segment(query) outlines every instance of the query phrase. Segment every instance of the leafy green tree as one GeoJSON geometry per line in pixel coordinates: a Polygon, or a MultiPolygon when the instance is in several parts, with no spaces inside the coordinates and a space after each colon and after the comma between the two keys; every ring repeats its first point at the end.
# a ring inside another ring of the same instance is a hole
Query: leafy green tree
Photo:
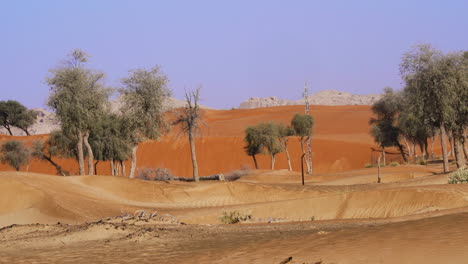
{"type": "Polygon", "coordinates": [[[256,127],[258,134],[258,143],[265,148],[268,152],[271,158],[271,169],[274,170],[275,164],[275,155],[283,151],[282,145],[278,140],[280,136],[279,127],[275,122],[267,122],[265,123],[259,123],[256,127]]]}
{"type": "Polygon", "coordinates": [[[31,152],[30,151],[23,142],[15,140],[11,140],[6,142],[1,145],[0,149],[1,157],[0,159],[2,163],[7,164],[13,167],[16,171],[20,171],[21,166],[29,164],[31,156],[31,152]]]}
{"type": "Polygon", "coordinates": [[[198,169],[197,157],[196,159],[195,133],[199,130],[199,128],[202,123],[200,112],[200,108],[198,103],[199,99],[199,94],[200,88],[198,88],[194,91],[188,92],[185,93],[186,101],[186,106],[176,111],[176,118],[172,125],[179,125],[183,132],[188,135],[190,145],[191,157],[193,169],[193,177],[196,182],[200,181],[199,180],[198,169]]]}
{"type": "Polygon", "coordinates": [[[10,127],[15,127],[19,128],[25,132],[29,136],[30,134],[29,129],[35,122],[37,117],[37,113],[33,110],[29,110],[19,102],[12,100],[6,101],[0,101],[0,122],[3,127],[8,131],[10,135],[13,135],[10,127]]]}
{"type": "Polygon", "coordinates": [[[53,156],[58,156],[59,154],[57,152],[57,147],[55,146],[53,141],[55,137],[53,136],[52,136],[48,139],[44,141],[40,140],[34,141],[33,146],[32,156],[41,160],[44,160],[48,162],[55,167],[58,173],[63,176],[67,176],[67,173],[53,160],[53,156]]]}
{"type": "Polygon", "coordinates": [[[130,137],[132,144],[132,160],[129,178],[135,177],[138,144],[145,140],[153,140],[158,139],[163,132],[167,130],[167,125],[164,118],[163,105],[164,99],[172,94],[167,86],[168,78],[161,71],[159,67],[155,67],[149,70],[138,69],[131,72],[129,77],[122,80],[123,87],[120,90],[120,92],[123,104],[121,110],[127,129],[131,132],[130,137]]]}
{"type": "Polygon", "coordinates": [[[110,161],[111,165],[111,171],[112,175],[116,174],[115,161],[122,167],[122,176],[125,176],[124,161],[130,158],[132,146],[132,143],[130,139],[130,132],[125,125],[124,120],[116,114],[108,113],[100,117],[92,128],[89,140],[93,150],[96,162],[95,163],[95,171],[97,174],[97,164],[101,161],[110,161]]]}
{"type": "Polygon", "coordinates": [[[292,166],[290,157],[288,149],[288,142],[290,137],[295,135],[295,130],[290,126],[285,125],[279,122],[278,126],[279,134],[278,139],[282,146],[285,152],[287,158],[288,166],[289,171],[292,171],[292,166]]]}
{"type": "Polygon", "coordinates": [[[404,160],[407,161],[406,154],[403,146],[400,142],[400,130],[397,124],[397,118],[402,108],[402,96],[398,93],[394,93],[392,88],[386,87],[384,90],[384,94],[382,98],[373,104],[371,109],[377,118],[371,118],[370,123],[372,125],[371,130],[371,134],[374,138],[375,142],[379,144],[382,149],[384,160],[384,167],[386,162],[385,155],[385,148],[394,146],[399,149],[404,160]]]}
{"type": "Polygon", "coordinates": [[[85,145],[88,157],[88,172],[90,175],[94,174],[94,158],[92,149],[88,141],[91,127],[98,118],[104,111],[108,103],[110,92],[104,85],[104,74],[87,68],[85,66],[89,56],[82,51],[77,49],[72,52],[67,60],[58,68],[51,70],[52,76],[46,79],[51,91],[47,104],[55,112],[57,117],[61,124],[61,129],[64,134],[77,138],[77,143],[75,147],[77,151],[80,175],[85,175],[83,143],[85,145]]]}
{"type": "MultiPolygon", "coordinates": [[[[301,159],[301,164],[303,163],[305,155],[306,155],[304,147],[304,145],[307,141],[312,136],[312,132],[314,124],[314,120],[312,116],[299,114],[297,112],[297,115],[296,113],[291,121],[291,126],[294,130],[294,135],[298,136],[301,147],[302,154],[301,159]]],[[[307,172],[308,171],[312,171],[312,164],[310,164],[306,159],[306,164],[308,168],[307,172]]]]}
{"type": "Polygon", "coordinates": [[[260,141],[260,134],[256,127],[257,126],[250,126],[245,129],[245,133],[244,142],[247,144],[244,147],[246,154],[252,157],[254,162],[255,168],[258,169],[258,165],[256,157],[256,155],[262,153],[263,146],[262,145],[260,141]]]}
{"type": "Polygon", "coordinates": [[[460,53],[459,55],[450,54],[446,55],[426,44],[418,46],[404,55],[400,68],[401,75],[405,83],[404,91],[407,98],[416,108],[424,114],[424,122],[430,126],[439,128],[441,136],[441,142],[444,172],[447,172],[449,168],[448,162],[447,143],[447,129],[451,129],[453,134],[454,126],[463,126],[463,122],[456,124],[458,122],[466,118],[460,117],[460,113],[464,113],[467,101],[466,90],[466,82],[465,55],[460,53]]]}

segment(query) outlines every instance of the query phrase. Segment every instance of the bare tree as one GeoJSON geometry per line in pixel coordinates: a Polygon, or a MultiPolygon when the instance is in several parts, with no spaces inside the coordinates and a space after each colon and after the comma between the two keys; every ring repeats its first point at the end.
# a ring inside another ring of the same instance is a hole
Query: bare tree
{"type": "Polygon", "coordinates": [[[198,165],[196,156],[195,135],[203,121],[200,114],[199,99],[200,87],[193,91],[185,92],[186,105],[184,108],[180,109],[175,112],[176,116],[175,120],[172,125],[179,125],[183,132],[188,135],[190,147],[192,164],[193,170],[193,177],[196,182],[200,181],[199,180],[198,165]]]}

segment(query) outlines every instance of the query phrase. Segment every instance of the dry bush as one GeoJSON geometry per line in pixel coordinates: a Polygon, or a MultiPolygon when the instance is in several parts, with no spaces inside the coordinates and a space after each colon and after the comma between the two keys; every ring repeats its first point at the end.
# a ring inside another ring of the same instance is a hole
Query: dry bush
{"type": "Polygon", "coordinates": [[[246,175],[250,173],[249,172],[248,170],[235,170],[237,171],[233,171],[225,174],[224,173],[225,181],[235,181],[241,178],[241,177],[246,175]]]}
{"type": "Polygon", "coordinates": [[[231,211],[223,211],[222,216],[219,218],[222,223],[227,224],[234,224],[251,219],[253,217],[250,215],[245,215],[235,210],[231,211]]]}
{"type": "Polygon", "coordinates": [[[153,169],[151,168],[142,168],[138,170],[138,172],[136,178],[144,180],[157,181],[155,180],[164,181],[173,180],[174,176],[172,175],[168,169],[164,168],[153,169]]]}
{"type": "Polygon", "coordinates": [[[451,184],[457,184],[468,183],[468,169],[467,167],[463,167],[452,173],[450,175],[448,178],[448,183],[451,184]]]}
{"type": "Polygon", "coordinates": [[[389,165],[392,167],[400,166],[399,165],[399,163],[395,161],[393,163],[392,161],[389,165]]]}

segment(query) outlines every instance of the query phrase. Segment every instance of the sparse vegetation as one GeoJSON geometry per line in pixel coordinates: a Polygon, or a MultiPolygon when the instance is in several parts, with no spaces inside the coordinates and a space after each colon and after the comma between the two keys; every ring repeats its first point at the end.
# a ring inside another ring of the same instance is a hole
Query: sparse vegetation
{"type": "Polygon", "coordinates": [[[372,168],[373,167],[371,163],[367,163],[363,166],[366,168],[372,168]]]}
{"type": "Polygon", "coordinates": [[[400,166],[399,165],[399,163],[395,161],[393,163],[392,161],[389,165],[392,167],[400,166]]]}
{"type": "Polygon", "coordinates": [[[161,72],[160,67],[154,67],[150,70],[142,69],[131,71],[130,76],[122,80],[123,88],[119,89],[123,104],[120,110],[126,127],[130,133],[129,137],[132,144],[131,159],[131,166],[129,176],[131,179],[135,176],[137,157],[137,150],[140,142],[147,140],[154,140],[159,138],[167,129],[167,124],[165,120],[163,109],[163,100],[168,97],[171,93],[167,86],[168,80],[167,76],[161,72]]]}
{"type": "Polygon", "coordinates": [[[0,101],[0,124],[8,131],[10,135],[13,135],[11,128],[16,127],[24,131],[26,135],[30,135],[29,127],[33,125],[37,117],[37,113],[33,110],[29,110],[19,102],[12,100],[6,101],[0,101]]]}
{"type": "Polygon", "coordinates": [[[176,110],[176,118],[173,124],[175,125],[179,125],[182,131],[188,136],[190,147],[193,175],[194,181],[199,182],[198,161],[197,163],[196,153],[195,136],[198,131],[200,126],[203,122],[200,112],[199,100],[200,94],[200,88],[198,88],[194,91],[188,92],[185,93],[186,101],[186,105],[182,109],[176,110]]]}
{"type": "Polygon", "coordinates": [[[457,184],[468,183],[468,169],[467,167],[464,167],[460,168],[456,171],[450,174],[450,175],[448,178],[448,183],[451,184],[457,184]]]}
{"type": "Polygon", "coordinates": [[[2,163],[7,164],[13,167],[16,171],[20,171],[21,166],[28,165],[31,157],[31,153],[30,151],[23,142],[15,140],[11,140],[6,142],[1,145],[0,149],[1,157],[0,159],[2,163]]]}
{"type": "Polygon", "coordinates": [[[227,224],[235,224],[240,222],[245,221],[252,218],[252,217],[253,216],[240,213],[239,211],[234,210],[232,211],[223,211],[222,216],[219,218],[222,223],[227,224]]]}

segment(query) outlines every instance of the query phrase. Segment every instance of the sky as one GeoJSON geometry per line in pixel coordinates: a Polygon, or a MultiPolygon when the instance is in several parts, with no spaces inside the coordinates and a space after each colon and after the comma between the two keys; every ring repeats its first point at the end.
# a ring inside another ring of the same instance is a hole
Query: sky
{"type": "Polygon", "coordinates": [[[330,89],[340,90],[357,94],[380,93],[386,85],[398,89],[403,87],[398,68],[402,55],[417,44],[428,43],[445,52],[468,50],[468,1],[395,0],[389,1],[326,1],[224,0],[168,1],[120,0],[82,0],[78,1],[46,0],[14,1],[0,0],[0,100],[17,100],[29,107],[43,107],[50,92],[44,80],[73,49],[80,48],[91,55],[89,67],[106,73],[106,84],[112,87],[119,87],[121,79],[128,76],[129,70],[159,65],[170,80],[169,86],[176,98],[182,99],[184,92],[201,86],[201,104],[220,109],[228,109],[251,97],[275,96],[286,99],[300,99],[305,80],[309,85],[309,93],[330,89]]]}

